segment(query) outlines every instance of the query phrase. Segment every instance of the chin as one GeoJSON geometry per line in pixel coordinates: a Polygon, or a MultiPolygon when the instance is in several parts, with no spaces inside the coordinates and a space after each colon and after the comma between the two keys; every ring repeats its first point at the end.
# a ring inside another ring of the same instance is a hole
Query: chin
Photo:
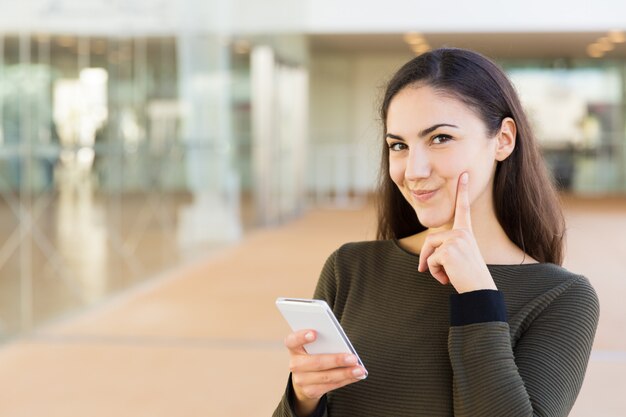
{"type": "Polygon", "coordinates": [[[429,228],[439,228],[446,225],[450,223],[451,219],[450,217],[442,216],[431,216],[424,213],[417,213],[417,217],[419,221],[424,227],[429,228]]]}

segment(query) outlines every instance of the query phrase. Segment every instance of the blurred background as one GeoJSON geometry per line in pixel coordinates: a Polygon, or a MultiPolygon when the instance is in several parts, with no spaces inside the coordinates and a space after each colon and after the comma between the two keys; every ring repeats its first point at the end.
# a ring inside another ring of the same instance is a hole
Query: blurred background
{"type": "Polygon", "coordinates": [[[565,0],[501,3],[495,0],[467,2],[362,1],[146,0],[28,0],[4,5],[0,18],[0,333],[1,415],[21,415],[106,415],[267,415],[280,398],[286,377],[286,357],[280,343],[287,329],[271,304],[278,295],[309,297],[325,257],[341,242],[374,238],[373,194],[381,139],[377,108],[387,79],[409,58],[440,46],[466,47],[489,55],[504,67],[517,88],[538,137],[546,161],[561,190],[570,227],[566,267],[589,276],[602,298],[603,320],[591,365],[598,364],[577,415],[624,416],[626,410],[615,398],[591,415],[591,401],[626,388],[626,324],[620,302],[626,288],[623,271],[626,248],[626,7],[623,2],[604,0],[582,7],[565,0]],[[246,368],[257,396],[247,406],[237,399],[246,368]],[[230,359],[245,369],[221,368],[230,359]],[[261,360],[266,366],[264,374],[254,372],[261,360]],[[188,408],[180,414],[181,394],[188,408]]]}

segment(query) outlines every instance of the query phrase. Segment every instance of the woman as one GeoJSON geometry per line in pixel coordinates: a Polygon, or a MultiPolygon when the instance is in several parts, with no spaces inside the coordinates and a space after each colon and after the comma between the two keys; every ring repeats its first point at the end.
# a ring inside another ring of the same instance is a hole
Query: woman
{"type": "Polygon", "coordinates": [[[284,340],[290,354],[291,374],[286,392],[273,416],[567,416],[582,384],[599,317],[598,297],[587,279],[561,268],[565,227],[559,201],[514,88],[499,67],[478,53],[459,49],[439,49],[422,55],[405,64],[389,82],[381,109],[384,132],[377,241],[346,244],[331,255],[324,266],[314,297],[328,301],[368,370],[362,369],[351,355],[307,355],[303,346],[316,338],[314,329],[292,333],[284,340]]]}

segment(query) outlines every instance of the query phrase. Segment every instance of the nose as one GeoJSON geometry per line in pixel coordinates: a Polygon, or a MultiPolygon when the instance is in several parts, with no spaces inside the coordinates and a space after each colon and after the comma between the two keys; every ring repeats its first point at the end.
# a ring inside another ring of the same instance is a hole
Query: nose
{"type": "Polygon", "coordinates": [[[427,154],[424,150],[413,147],[409,152],[407,163],[405,171],[405,179],[408,181],[426,178],[430,176],[431,172],[431,164],[427,154]]]}

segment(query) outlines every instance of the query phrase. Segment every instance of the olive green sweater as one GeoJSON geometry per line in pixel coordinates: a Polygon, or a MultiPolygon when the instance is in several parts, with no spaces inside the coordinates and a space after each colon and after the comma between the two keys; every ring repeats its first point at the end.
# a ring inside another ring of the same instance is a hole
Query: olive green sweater
{"type": "MultiPolygon", "coordinates": [[[[599,317],[599,304],[597,295],[587,279],[553,264],[487,265],[499,291],[478,291],[458,295],[452,286],[443,286],[428,273],[417,271],[419,256],[403,250],[395,240],[346,244],[333,253],[324,266],[314,297],[326,300],[343,326],[369,373],[368,378],[324,395],[314,415],[334,417],[345,416],[371,417],[422,416],[492,417],[525,416],[566,416],[572,408],[582,384],[599,317]]],[[[278,417],[296,416],[291,405],[293,390],[290,379],[286,391],[273,416],[278,417]]]]}

